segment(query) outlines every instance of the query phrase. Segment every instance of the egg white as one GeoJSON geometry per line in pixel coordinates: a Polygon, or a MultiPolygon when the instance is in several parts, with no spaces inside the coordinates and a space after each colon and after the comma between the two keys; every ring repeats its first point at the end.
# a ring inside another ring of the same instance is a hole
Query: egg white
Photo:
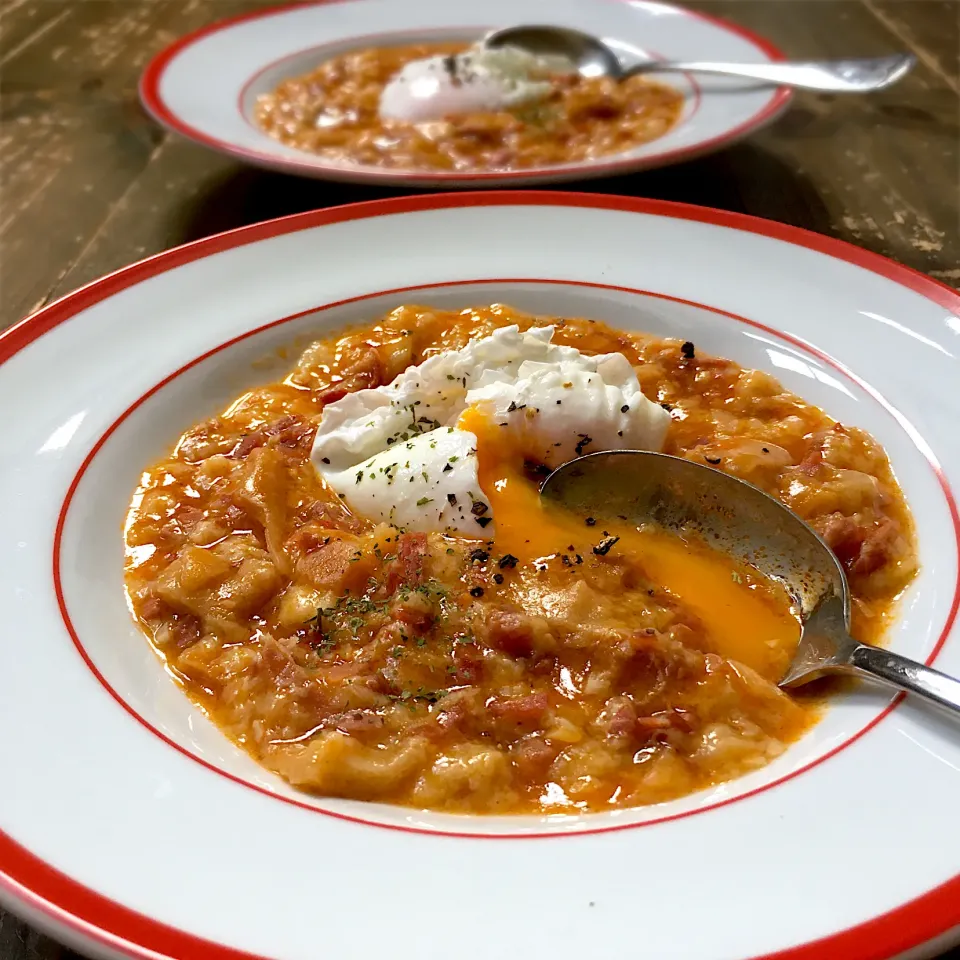
{"type": "Polygon", "coordinates": [[[337,475],[333,482],[327,475],[328,482],[342,493],[356,512],[413,531],[445,531],[478,538],[488,536],[485,530],[493,520],[489,503],[480,488],[478,478],[476,436],[468,431],[445,427],[421,434],[368,458],[353,471],[352,483],[349,476],[337,475]]]}
{"type": "Polygon", "coordinates": [[[382,118],[416,124],[434,122],[459,114],[502,110],[544,100],[553,90],[547,78],[548,73],[570,71],[569,63],[556,57],[541,58],[516,48],[488,49],[476,46],[453,57],[436,56],[408,62],[388,83],[381,94],[379,113],[382,118]]]}
{"type": "Polygon", "coordinates": [[[574,348],[551,343],[553,327],[535,328],[522,333],[513,325],[457,350],[439,353],[400,374],[391,384],[350,394],[326,407],[313,445],[312,460],[322,477],[357,513],[415,531],[443,531],[477,538],[494,536],[496,518],[479,484],[476,435],[457,426],[461,413],[473,407],[504,431],[504,440],[524,451],[524,456],[553,468],[581,454],[611,449],[661,449],[669,420],[668,412],[644,397],[627,358],[617,353],[588,357],[574,348]]]}

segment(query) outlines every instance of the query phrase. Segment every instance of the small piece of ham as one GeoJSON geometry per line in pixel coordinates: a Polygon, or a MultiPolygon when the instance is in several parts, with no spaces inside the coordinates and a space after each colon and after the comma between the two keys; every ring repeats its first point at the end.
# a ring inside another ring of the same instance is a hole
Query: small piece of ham
{"type": "Polygon", "coordinates": [[[427,535],[423,533],[404,533],[399,536],[397,559],[392,562],[387,575],[386,585],[389,592],[394,593],[402,586],[413,589],[423,582],[423,564],[427,549],[427,535]]]}
{"type": "Polygon", "coordinates": [[[505,611],[494,610],[489,613],[487,619],[488,641],[491,647],[515,657],[529,657],[533,651],[534,637],[533,626],[529,619],[521,614],[505,611]]]}
{"type": "Polygon", "coordinates": [[[231,456],[238,459],[246,457],[255,449],[265,446],[273,440],[277,445],[306,457],[309,453],[316,430],[316,425],[301,417],[294,415],[289,415],[255,430],[240,440],[231,452],[231,456]]]}
{"type": "Polygon", "coordinates": [[[519,725],[524,724],[534,724],[539,722],[547,710],[549,705],[547,696],[544,692],[515,697],[494,697],[489,699],[486,704],[487,709],[494,718],[519,725]]]}
{"type": "Polygon", "coordinates": [[[876,523],[865,523],[849,517],[834,513],[819,528],[820,534],[852,575],[866,576],[882,567],[893,552],[900,534],[897,524],[889,518],[884,518],[876,523]]]}

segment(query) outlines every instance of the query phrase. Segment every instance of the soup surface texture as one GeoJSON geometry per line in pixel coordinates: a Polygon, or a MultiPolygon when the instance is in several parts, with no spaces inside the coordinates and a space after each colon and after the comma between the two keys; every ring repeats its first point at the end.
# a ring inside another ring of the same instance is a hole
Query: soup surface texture
{"type": "MultiPolygon", "coordinates": [[[[818,530],[845,564],[854,598],[854,634],[875,641],[917,565],[910,517],[881,446],[860,429],[844,426],[781,387],[770,375],[702,354],[692,343],[615,330],[595,321],[537,317],[495,304],[452,312],[417,306],[400,307],[373,324],[312,343],[285,380],[250,390],[223,412],[186,431],[170,455],[144,471],[125,524],[126,586],[137,618],[171,672],[221,729],[269,769],[305,791],[455,812],[522,813],[594,811],[666,801],[765,765],[816,720],[819,700],[788,695],[776,687],[800,634],[789,599],[776,584],[703,546],[655,530],[619,528],[541,506],[537,491],[545,469],[497,423],[468,408],[458,423],[475,434],[479,485],[495,524],[474,501],[475,533],[421,532],[357,513],[322,479],[310,455],[325,407],[360,391],[389,384],[404,371],[516,324],[521,332],[552,325],[554,342],[590,355],[621,354],[632,368],[644,396],[670,412],[662,449],[747,479],[779,499],[818,530]]],[[[592,439],[583,433],[576,453],[589,453],[592,439]]],[[[404,481],[386,489],[400,502],[404,481]]],[[[533,422],[548,411],[522,411],[533,422]]]]}
{"type": "Polygon", "coordinates": [[[683,108],[683,96],[671,87],[636,76],[619,83],[606,78],[584,78],[570,74],[551,78],[552,92],[545,100],[504,109],[458,113],[428,124],[381,119],[379,106],[384,89],[397,72],[409,63],[427,57],[461,53],[466,44],[436,44],[375,48],[348,53],[327,61],[308,74],[282,81],[273,92],[260,96],[254,108],[254,121],[264,132],[286,144],[318,155],[332,162],[426,171],[484,171],[520,169],[577,162],[627,151],[664,135],[675,124],[683,108]]]}

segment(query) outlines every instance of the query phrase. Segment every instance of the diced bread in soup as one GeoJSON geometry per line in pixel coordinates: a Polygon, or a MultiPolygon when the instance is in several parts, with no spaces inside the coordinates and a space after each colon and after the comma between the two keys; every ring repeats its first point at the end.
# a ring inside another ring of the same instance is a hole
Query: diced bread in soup
{"type": "Polygon", "coordinates": [[[891,605],[917,569],[911,517],[881,446],[863,431],[840,423],[781,387],[773,377],[706,354],[689,341],[616,330],[596,321],[531,316],[501,304],[451,312],[410,304],[377,321],[308,346],[287,381],[254,387],[224,412],[187,430],[170,454],[146,469],[128,515],[126,584],[133,609],[172,674],[230,738],[295,787],[314,793],[463,813],[544,813],[614,809],[666,801],[755,770],[781,754],[818,719],[818,707],[777,688],[800,628],[784,588],[696,540],[561,511],[539,502],[538,484],[553,466],[586,453],[620,447],[662,450],[743,477],[776,497],[820,532],[845,566],[854,597],[854,635],[877,641],[891,605]]]}

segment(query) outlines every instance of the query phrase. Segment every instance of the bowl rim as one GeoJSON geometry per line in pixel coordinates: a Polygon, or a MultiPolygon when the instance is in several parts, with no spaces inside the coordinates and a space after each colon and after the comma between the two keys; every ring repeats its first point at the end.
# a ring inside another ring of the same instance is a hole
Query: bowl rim
{"type": "MultiPolygon", "coordinates": [[[[144,391],[124,409],[100,435],[76,470],[59,507],[53,541],[52,558],[53,583],[61,620],[82,661],[112,699],[152,735],[202,767],[241,786],[287,804],[338,820],[400,832],[461,839],[532,841],[563,838],[567,835],[551,830],[513,834],[487,833],[469,829],[449,830],[386,823],[359,815],[342,813],[269,790],[233,774],[180,745],[130,704],[97,666],[73,621],[63,584],[62,565],[64,532],[79,486],[106,443],[142,405],[187,372],[237,344],[319,312],[393,295],[474,286],[522,284],[614,291],[695,307],[778,338],[813,356],[869,395],[911,439],[926,463],[944,499],[951,521],[952,542],[960,558],[960,511],[954,489],[932,451],[916,441],[914,429],[895,406],[866,381],[828,353],[794,335],[776,329],[760,321],[696,301],[638,288],[599,282],[506,276],[494,278],[469,278],[424,283],[375,291],[313,306],[253,328],[217,344],[186,361],[144,391]]],[[[903,701],[903,695],[894,698],[869,722],[815,758],[785,774],[743,792],[686,811],[674,812],[638,822],[590,827],[575,832],[578,837],[634,830],[695,816],[757,796],[797,778],[851,746],[893,712],[903,701]]],[[[958,574],[943,627],[923,663],[932,667],[953,631],[960,611],[960,578],[958,574]]]]}
{"type": "Polygon", "coordinates": [[[702,223],[738,230],[812,250],[862,268],[912,290],[960,317],[960,292],[944,282],[887,257],[844,241],[803,228],[749,214],[675,201],[576,191],[540,189],[516,190],[511,189],[424,194],[356,202],[286,215],[223,231],[157,253],[102,276],[62,296],[0,332],[0,365],[35,339],[87,307],[145,279],[218,252],[269,238],[320,226],[380,216],[455,207],[496,206],[572,206],[643,214],[702,223]]]}
{"type": "MultiPolygon", "coordinates": [[[[215,137],[179,118],[167,105],[159,91],[165,71],[182,51],[212,35],[241,24],[300,9],[334,4],[363,3],[364,0],[293,0],[277,6],[243,13],[208,24],[179,38],[154,57],[143,70],[138,89],[142,104],[155,121],[168,129],[204,146],[253,164],[315,177],[415,185],[429,182],[442,185],[518,182],[557,175],[571,180],[583,176],[606,176],[638,169],[650,169],[698,157],[744,138],[773,122],[789,107],[794,95],[793,89],[777,87],[770,100],[753,115],[725,132],[687,146],[674,148],[643,158],[616,158],[512,171],[508,170],[467,172],[404,170],[379,171],[375,168],[328,163],[318,159],[300,161],[268,150],[253,150],[215,137]]],[[[658,0],[644,0],[645,5],[660,7],[692,19],[707,23],[752,44],[772,62],[785,61],[785,53],[769,40],[749,29],[714,16],[658,0]]],[[[259,76],[270,64],[258,66],[255,76],[259,76]]],[[[240,98],[252,80],[251,76],[240,92],[240,98]]]]}
{"type": "MultiPolygon", "coordinates": [[[[480,206],[573,206],[658,216],[726,227],[813,250],[880,275],[919,294],[960,317],[960,294],[945,284],[880,255],[809,231],[747,215],[671,202],[592,194],[539,191],[497,191],[425,195],[367,202],[296,214],[231,230],[162,252],[102,277],[57,300],[0,334],[0,365],[51,330],[95,304],[146,279],[224,250],[323,225],[431,209],[480,206]]],[[[213,960],[263,960],[251,953],[218,944],[177,929],[120,904],[71,879],[0,831],[0,892],[2,899],[51,931],[134,958],[209,958],[213,960]]],[[[766,955],[762,960],[816,960],[825,956],[843,956],[851,960],[877,960],[890,955],[890,949],[905,950],[927,943],[960,927],[960,874],[888,912],[828,936],[766,955]]]]}

